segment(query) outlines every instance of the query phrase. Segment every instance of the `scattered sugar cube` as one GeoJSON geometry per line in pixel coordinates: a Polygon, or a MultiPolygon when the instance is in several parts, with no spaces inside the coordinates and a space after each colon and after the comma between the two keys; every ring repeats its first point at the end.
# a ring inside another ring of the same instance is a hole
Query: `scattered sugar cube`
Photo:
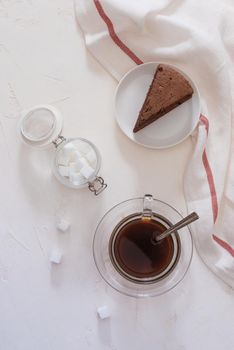
{"type": "Polygon", "coordinates": [[[51,251],[50,258],[51,263],[59,264],[61,262],[63,254],[62,253],[58,248],[55,248],[51,251]]]}
{"type": "Polygon", "coordinates": [[[59,171],[60,175],[64,177],[68,177],[70,173],[69,167],[67,166],[59,165],[59,171]]]}
{"type": "Polygon", "coordinates": [[[86,154],[85,153],[85,158],[87,159],[90,164],[90,165],[95,166],[96,164],[97,159],[96,156],[95,152],[92,150],[91,151],[86,154]]]}
{"type": "Polygon", "coordinates": [[[90,166],[88,165],[84,165],[86,166],[83,166],[81,170],[80,171],[80,172],[86,179],[90,178],[93,174],[94,173],[94,169],[90,166]]]}
{"type": "Polygon", "coordinates": [[[57,223],[56,228],[61,231],[63,232],[67,231],[70,227],[70,222],[66,221],[68,220],[60,219],[57,223]]]}
{"type": "Polygon", "coordinates": [[[71,182],[75,185],[79,185],[83,183],[84,183],[85,179],[85,177],[80,173],[70,173],[69,178],[71,182]]]}
{"type": "Polygon", "coordinates": [[[98,306],[97,311],[98,315],[100,318],[101,319],[105,319],[110,317],[111,315],[110,308],[106,305],[103,306],[99,307],[98,306]]]}

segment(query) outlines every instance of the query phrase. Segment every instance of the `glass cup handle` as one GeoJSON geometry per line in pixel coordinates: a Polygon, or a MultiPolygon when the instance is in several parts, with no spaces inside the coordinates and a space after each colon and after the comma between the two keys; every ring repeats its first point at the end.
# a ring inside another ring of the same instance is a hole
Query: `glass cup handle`
{"type": "Polygon", "coordinates": [[[149,194],[145,194],[147,195],[144,195],[143,201],[143,205],[142,218],[149,219],[151,219],[152,215],[153,196],[149,194]]]}
{"type": "Polygon", "coordinates": [[[107,186],[107,184],[105,184],[104,179],[101,177],[95,177],[95,178],[91,183],[90,181],[88,187],[90,191],[94,193],[95,196],[96,194],[96,196],[100,194],[107,186]]]}

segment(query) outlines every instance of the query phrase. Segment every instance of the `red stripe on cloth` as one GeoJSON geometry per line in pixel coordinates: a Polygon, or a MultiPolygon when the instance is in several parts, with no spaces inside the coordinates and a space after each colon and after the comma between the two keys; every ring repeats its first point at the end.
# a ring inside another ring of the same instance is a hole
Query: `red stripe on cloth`
{"type": "Polygon", "coordinates": [[[106,23],[108,30],[110,36],[117,46],[126,54],[137,64],[139,65],[143,63],[143,61],[138,58],[121,40],[117,35],[116,33],[112,22],[105,12],[99,0],[93,0],[97,10],[99,14],[105,23],[106,23]]]}
{"type": "Polygon", "coordinates": [[[234,249],[226,242],[214,235],[212,235],[213,239],[222,247],[232,255],[233,258],[234,256],[234,249]]]}
{"type": "MultiPolygon", "coordinates": [[[[211,168],[207,157],[206,150],[203,151],[202,159],[204,167],[205,168],[208,182],[211,196],[211,200],[213,216],[214,223],[215,223],[218,215],[218,205],[216,191],[215,187],[214,180],[211,168]]],[[[205,116],[201,115],[200,118],[200,122],[205,126],[208,137],[209,127],[209,122],[207,118],[205,116]]]]}
{"type": "Polygon", "coordinates": [[[209,122],[207,118],[203,115],[201,113],[200,118],[200,120],[203,125],[204,123],[207,133],[208,136],[209,128],[209,122]]]}
{"type": "MultiPolygon", "coordinates": [[[[206,172],[210,190],[211,196],[212,207],[214,223],[215,223],[218,213],[218,205],[216,191],[212,172],[207,158],[206,151],[204,150],[202,157],[203,162],[206,172]]],[[[226,242],[215,235],[212,235],[212,237],[217,244],[218,244],[228,252],[234,257],[234,249],[226,242]]],[[[207,118],[201,114],[200,118],[200,122],[205,126],[207,134],[208,136],[209,128],[209,122],[207,118]]]]}

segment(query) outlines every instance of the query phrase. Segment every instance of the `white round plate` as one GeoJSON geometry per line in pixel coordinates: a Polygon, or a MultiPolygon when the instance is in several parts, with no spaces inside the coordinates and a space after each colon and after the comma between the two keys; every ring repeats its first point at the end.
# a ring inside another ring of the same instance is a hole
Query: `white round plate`
{"type": "Polygon", "coordinates": [[[145,99],[148,90],[159,62],[150,62],[138,66],[128,72],[119,83],[115,95],[115,113],[117,122],[124,133],[133,141],[146,147],[157,149],[171,147],[181,142],[190,135],[195,128],[198,122],[201,110],[199,93],[197,87],[187,75],[175,66],[171,66],[184,75],[193,88],[194,92],[192,98],[182,104],[154,122],[136,133],[133,133],[133,129],[139,113],[145,99]]]}

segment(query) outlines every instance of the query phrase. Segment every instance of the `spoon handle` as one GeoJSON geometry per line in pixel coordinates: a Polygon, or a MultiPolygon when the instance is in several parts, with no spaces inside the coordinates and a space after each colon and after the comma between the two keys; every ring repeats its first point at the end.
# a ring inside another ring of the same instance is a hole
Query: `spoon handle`
{"type": "Polygon", "coordinates": [[[199,218],[198,214],[194,212],[193,212],[187,216],[177,223],[165,231],[161,234],[155,237],[154,237],[156,241],[159,241],[165,238],[174,232],[186,226],[199,218]]]}

